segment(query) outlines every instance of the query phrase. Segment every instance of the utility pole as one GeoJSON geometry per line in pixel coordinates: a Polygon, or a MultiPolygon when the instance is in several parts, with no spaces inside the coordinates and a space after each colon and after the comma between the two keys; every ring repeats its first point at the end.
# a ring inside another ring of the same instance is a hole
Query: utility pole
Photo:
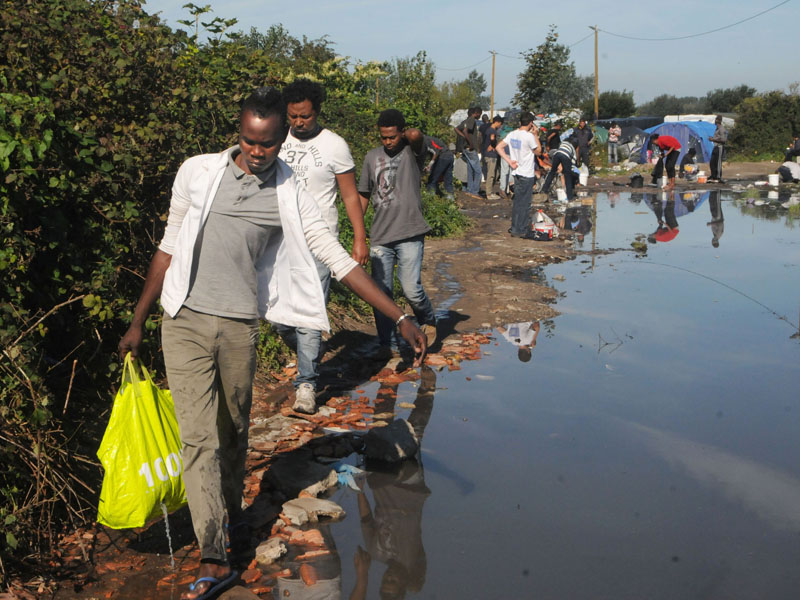
{"type": "Polygon", "coordinates": [[[492,119],[494,115],[493,113],[494,109],[494,99],[495,77],[495,73],[496,51],[489,51],[492,55],[492,68],[491,89],[490,112],[490,119],[492,119]]]}
{"type": "Polygon", "coordinates": [[[599,117],[599,89],[598,70],[599,72],[598,63],[598,28],[596,25],[590,28],[594,29],[594,49],[595,69],[594,84],[595,88],[594,93],[594,120],[597,121],[599,117]]]}

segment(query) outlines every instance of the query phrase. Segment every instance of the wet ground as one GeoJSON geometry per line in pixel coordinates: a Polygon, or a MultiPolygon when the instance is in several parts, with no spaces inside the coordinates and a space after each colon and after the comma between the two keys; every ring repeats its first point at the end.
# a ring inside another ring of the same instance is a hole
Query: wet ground
{"type": "MultiPolygon", "coordinates": [[[[366,382],[347,394],[375,409],[367,418],[408,418],[422,435],[422,457],[390,472],[374,470],[355,478],[363,493],[342,486],[329,497],[344,508],[348,517],[319,526],[331,555],[319,562],[315,576],[345,597],[472,598],[704,598],[795,598],[800,578],[794,567],[800,557],[799,401],[800,361],[800,216],[788,192],[771,199],[766,189],[698,190],[683,187],[679,193],[606,189],[550,214],[573,229],[566,243],[527,243],[501,236],[503,206],[481,208],[501,215],[460,246],[433,248],[426,258],[459,255],[459,265],[436,260],[437,288],[433,293],[447,332],[471,322],[490,338],[480,345],[480,360],[435,361],[416,378],[366,382]],[[476,253],[493,243],[497,259],[482,259],[478,300],[475,281],[462,279],[463,255],[476,253]]],[[[62,589],[58,597],[178,597],[198,560],[184,514],[173,519],[178,574],[154,591],[155,583],[169,573],[161,523],[142,533],[111,539],[100,536],[94,546],[97,584],[62,589]]],[[[263,597],[286,596],[273,577],[250,585],[263,597]]],[[[372,469],[355,453],[347,461],[372,469]]],[[[285,558],[271,570],[293,567],[285,558]]],[[[306,598],[300,585],[291,596],[306,598]]]]}
{"type": "MultiPolygon", "coordinates": [[[[332,496],[350,515],[330,529],[341,559],[343,595],[350,593],[357,581],[353,560],[360,546],[371,553],[367,598],[378,598],[380,588],[406,589],[407,598],[670,598],[796,598],[800,580],[796,565],[800,559],[800,395],[797,388],[800,381],[800,215],[768,202],[767,193],[718,191],[695,193],[685,190],[680,195],[599,193],[594,204],[573,207],[568,216],[576,225],[587,211],[595,225],[578,243],[578,250],[621,249],[547,267],[542,275],[558,289],[558,318],[542,321],[530,354],[520,347],[536,333],[525,320],[490,332],[495,340],[479,362],[462,363],[462,370],[436,372],[436,389],[422,443],[421,467],[392,474],[372,474],[362,482],[373,513],[382,515],[383,538],[359,521],[358,493],[346,488],[332,496]],[[670,241],[646,240],[657,234],[659,210],[663,222],[677,220],[677,233],[670,241]]],[[[400,384],[397,403],[414,404],[419,386],[400,384]]],[[[411,407],[397,413],[409,417],[411,407]]]]}

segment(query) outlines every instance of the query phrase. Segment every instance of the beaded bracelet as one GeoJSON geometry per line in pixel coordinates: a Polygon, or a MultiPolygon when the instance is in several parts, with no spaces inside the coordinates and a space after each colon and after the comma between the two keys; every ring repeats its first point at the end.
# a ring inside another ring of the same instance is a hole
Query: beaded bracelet
{"type": "Polygon", "coordinates": [[[401,323],[404,319],[410,318],[411,314],[405,313],[402,315],[396,320],[395,325],[396,328],[400,328],[399,327],[401,323]]]}

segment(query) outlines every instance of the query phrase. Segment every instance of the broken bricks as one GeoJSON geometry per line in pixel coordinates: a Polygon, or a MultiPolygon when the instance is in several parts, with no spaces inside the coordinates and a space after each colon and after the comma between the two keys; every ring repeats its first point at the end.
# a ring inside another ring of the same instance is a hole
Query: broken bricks
{"type": "Polygon", "coordinates": [[[317,522],[320,517],[328,517],[334,519],[339,519],[344,517],[346,513],[338,504],[329,500],[309,497],[301,497],[285,502],[282,508],[282,515],[286,516],[293,525],[301,526],[308,522],[317,522]]]}

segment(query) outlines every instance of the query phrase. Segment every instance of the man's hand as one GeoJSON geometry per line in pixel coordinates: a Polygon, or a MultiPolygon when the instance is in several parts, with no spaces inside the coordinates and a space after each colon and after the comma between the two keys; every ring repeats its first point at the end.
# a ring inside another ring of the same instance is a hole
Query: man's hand
{"type": "Polygon", "coordinates": [[[414,350],[415,358],[413,365],[415,367],[421,366],[427,352],[427,338],[411,319],[407,318],[401,321],[398,330],[402,336],[414,350]]]}
{"type": "Polygon", "coordinates": [[[512,170],[519,168],[517,167],[519,166],[517,161],[515,160],[511,160],[510,163],[512,170]]]}
{"type": "Polygon", "coordinates": [[[366,242],[363,240],[354,240],[353,247],[351,255],[353,259],[357,261],[360,265],[365,266],[369,258],[369,251],[366,242]]]}
{"type": "Polygon", "coordinates": [[[143,340],[142,328],[131,325],[118,344],[118,350],[120,357],[123,361],[125,357],[129,352],[132,358],[138,358],[139,354],[139,349],[143,340]]]}

